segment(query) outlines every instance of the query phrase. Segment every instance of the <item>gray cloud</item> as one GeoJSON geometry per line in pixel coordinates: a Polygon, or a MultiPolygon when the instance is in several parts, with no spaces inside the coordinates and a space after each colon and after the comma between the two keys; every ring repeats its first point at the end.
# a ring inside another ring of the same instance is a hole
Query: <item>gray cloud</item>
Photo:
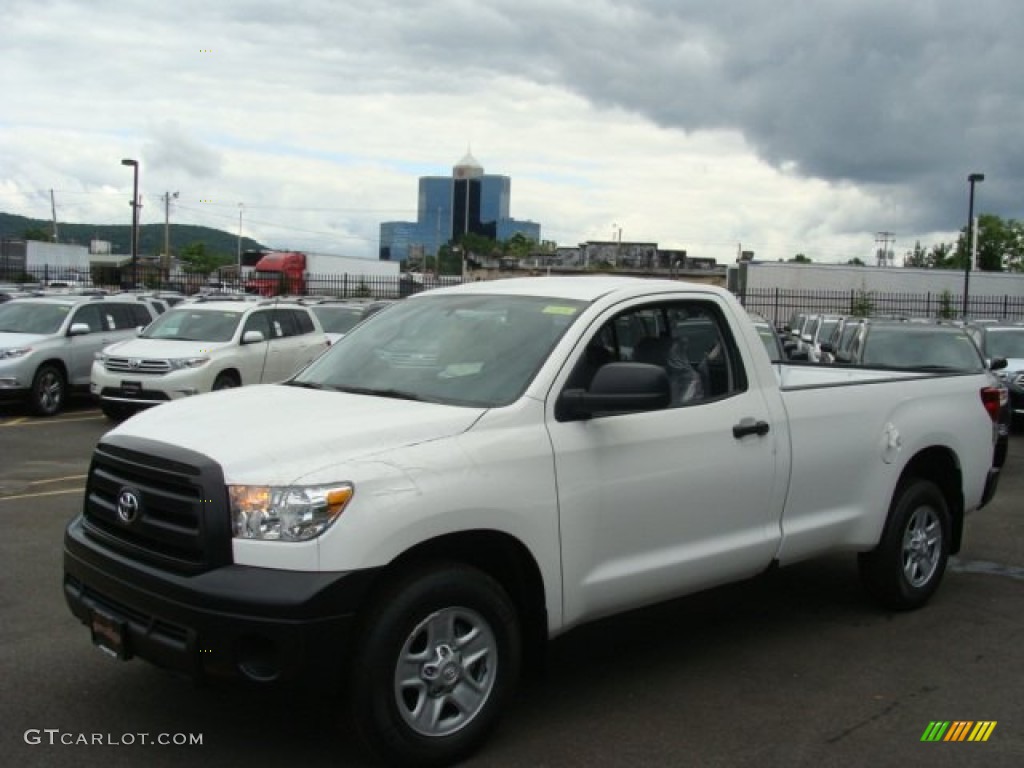
{"type": "Polygon", "coordinates": [[[149,132],[149,137],[144,146],[143,155],[147,167],[157,171],[181,171],[194,179],[208,179],[216,177],[220,172],[222,161],[220,153],[205,145],[199,140],[187,133],[181,126],[174,122],[166,122],[152,127],[149,132]]]}
{"type": "MultiPolygon", "coordinates": [[[[739,134],[760,159],[792,177],[823,180],[836,189],[854,188],[875,202],[852,211],[821,211],[818,217],[840,232],[865,226],[904,232],[951,232],[966,223],[966,174],[979,170],[988,176],[978,195],[980,210],[1018,219],[1024,192],[1024,148],[1017,136],[1024,114],[1024,82],[1018,74],[1024,19],[1017,0],[903,0],[797,0],[708,2],[704,0],[378,0],[238,1],[180,0],[173,4],[8,0],[4,17],[9,29],[0,76],[7,120],[65,133],[82,121],[140,151],[148,169],[207,180],[225,172],[228,154],[238,147],[270,146],[278,154],[349,150],[350,112],[408,97],[434,97],[448,109],[459,95],[464,112],[480,106],[481,123],[532,108],[530,104],[502,103],[493,84],[511,79],[553,87],[612,113],[627,112],[685,136],[718,131],[739,134]]],[[[382,120],[408,124],[411,134],[440,122],[442,114],[382,114],[382,120]]],[[[12,179],[29,167],[14,149],[0,158],[12,179]]],[[[45,160],[70,174],[73,157],[45,160]]],[[[0,117],[0,149],[10,128],[0,117]]],[[[470,136],[438,137],[461,146],[470,136]]],[[[605,127],[597,121],[591,132],[599,140],[605,127]]],[[[603,157],[621,150],[609,141],[603,157]]]]}

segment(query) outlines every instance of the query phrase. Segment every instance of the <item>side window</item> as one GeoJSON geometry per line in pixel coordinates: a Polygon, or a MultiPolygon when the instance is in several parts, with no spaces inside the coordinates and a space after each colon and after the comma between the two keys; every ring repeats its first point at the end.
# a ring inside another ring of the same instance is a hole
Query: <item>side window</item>
{"type": "Polygon", "coordinates": [[[657,365],[665,369],[672,391],[672,407],[686,406],[730,396],[747,389],[747,382],[737,347],[727,324],[716,305],[710,302],[688,301],[646,305],[621,312],[596,331],[588,343],[583,357],[570,377],[568,386],[586,388],[600,365],[617,359],[657,365]]]}
{"type": "Polygon", "coordinates": [[[133,327],[146,326],[152,322],[152,317],[145,307],[139,304],[133,304],[128,306],[131,313],[131,321],[133,327]]]}
{"type": "Polygon", "coordinates": [[[298,334],[306,334],[313,333],[315,329],[309,312],[301,310],[291,310],[298,328],[298,334]]]}
{"type": "Polygon", "coordinates": [[[299,335],[294,310],[288,309],[278,309],[273,312],[274,334],[274,338],[289,337],[299,335]]]}
{"type": "Polygon", "coordinates": [[[90,329],[90,333],[97,333],[105,330],[104,321],[100,311],[100,307],[95,304],[89,304],[81,307],[76,311],[71,321],[71,325],[83,323],[88,325],[90,329]]]}
{"type": "Polygon", "coordinates": [[[134,322],[134,305],[107,303],[104,307],[110,329],[123,330],[136,327],[139,324],[134,322]]]}
{"type": "Polygon", "coordinates": [[[243,330],[243,334],[250,331],[259,331],[264,335],[264,339],[269,340],[272,336],[270,329],[270,311],[258,311],[253,313],[247,318],[243,330]]]}

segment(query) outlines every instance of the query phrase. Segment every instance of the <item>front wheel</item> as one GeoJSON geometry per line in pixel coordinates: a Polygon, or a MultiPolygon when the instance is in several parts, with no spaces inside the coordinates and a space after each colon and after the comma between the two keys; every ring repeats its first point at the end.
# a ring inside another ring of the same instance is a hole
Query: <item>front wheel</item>
{"type": "Polygon", "coordinates": [[[479,570],[458,564],[436,564],[409,572],[374,602],[377,607],[362,634],[352,666],[351,691],[354,722],[369,749],[390,765],[442,766],[457,762],[478,748],[494,727],[519,675],[521,651],[519,624],[512,601],[498,583],[479,570]]]}
{"type": "Polygon", "coordinates": [[[859,565],[862,579],[870,594],[887,607],[899,610],[909,610],[922,606],[937,589],[942,579],[949,555],[951,522],[948,504],[940,489],[932,481],[913,479],[898,488],[882,540],[876,550],[859,555],[859,565]]]}
{"type": "Polygon", "coordinates": [[[239,387],[240,383],[236,375],[228,372],[223,372],[218,374],[212,386],[212,391],[216,391],[239,387]]]}
{"type": "Polygon", "coordinates": [[[61,369],[51,364],[45,364],[39,368],[33,379],[30,395],[30,407],[35,414],[47,417],[55,415],[63,407],[67,391],[67,382],[61,369]]]}

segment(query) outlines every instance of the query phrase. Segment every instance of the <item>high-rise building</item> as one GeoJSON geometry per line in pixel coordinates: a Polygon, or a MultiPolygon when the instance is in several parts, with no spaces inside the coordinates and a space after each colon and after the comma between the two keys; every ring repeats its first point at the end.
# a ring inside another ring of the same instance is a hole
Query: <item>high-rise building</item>
{"type": "Polygon", "coordinates": [[[454,167],[450,177],[428,176],[420,178],[416,222],[383,222],[380,226],[380,259],[405,261],[412,252],[420,251],[428,255],[436,255],[443,245],[457,241],[466,233],[474,233],[500,242],[520,233],[536,242],[540,242],[540,225],[535,222],[514,220],[510,215],[511,179],[507,176],[485,174],[483,166],[468,152],[454,167]]]}

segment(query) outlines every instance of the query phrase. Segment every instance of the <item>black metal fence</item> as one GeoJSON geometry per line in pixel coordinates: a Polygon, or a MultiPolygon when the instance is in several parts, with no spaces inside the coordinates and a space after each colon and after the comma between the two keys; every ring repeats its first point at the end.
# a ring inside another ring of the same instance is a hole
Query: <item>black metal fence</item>
{"type": "MultiPolygon", "coordinates": [[[[462,277],[404,273],[399,275],[317,274],[306,275],[302,280],[290,280],[283,277],[267,288],[277,295],[309,295],[345,298],[399,298],[428,289],[462,283],[462,277]]],[[[95,266],[87,270],[62,267],[46,266],[13,271],[0,269],[0,283],[26,289],[55,287],[73,290],[91,288],[113,291],[130,287],[132,280],[131,267],[95,266]]],[[[240,281],[229,279],[219,281],[202,274],[179,273],[164,279],[155,269],[139,269],[137,284],[151,290],[170,290],[193,294],[215,289],[256,292],[247,279],[240,281]]]]}
{"type": "MultiPolygon", "coordinates": [[[[848,290],[841,291],[765,288],[747,290],[738,297],[748,310],[759,313],[777,325],[785,324],[795,312],[848,315],[887,315],[949,319],[962,319],[963,295],[949,292],[933,293],[893,293],[874,291],[848,290]]],[[[1024,320],[1024,296],[1002,295],[969,295],[967,313],[969,319],[997,319],[1024,320]]]]}

